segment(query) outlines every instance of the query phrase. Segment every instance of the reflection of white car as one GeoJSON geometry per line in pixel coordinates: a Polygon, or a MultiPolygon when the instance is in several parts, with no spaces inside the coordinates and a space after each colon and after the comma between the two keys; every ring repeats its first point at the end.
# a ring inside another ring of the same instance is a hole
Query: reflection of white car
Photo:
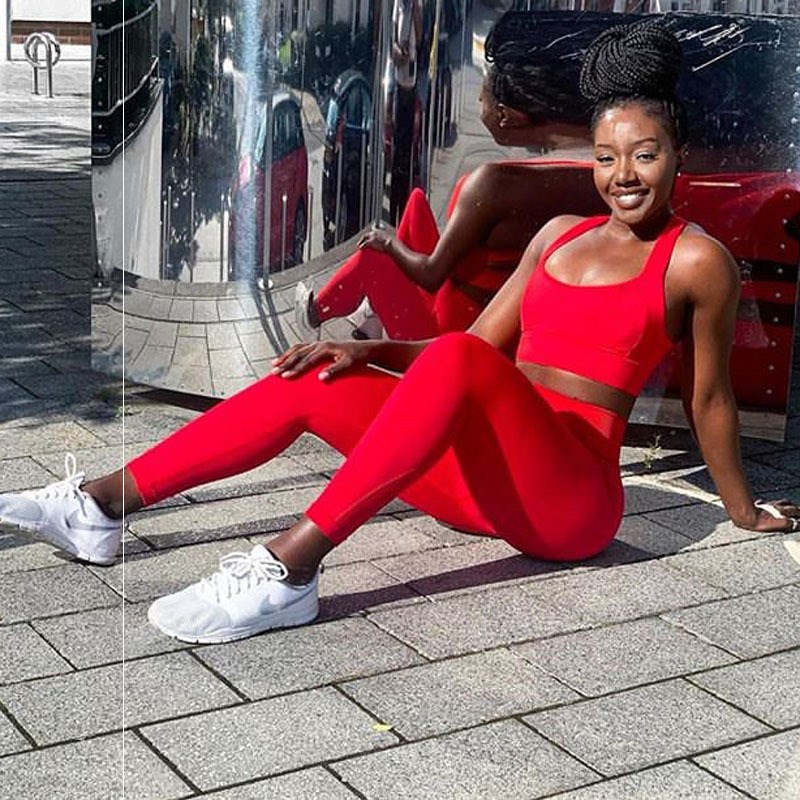
{"type": "Polygon", "coordinates": [[[267,140],[267,123],[266,104],[260,104],[256,109],[258,123],[251,141],[243,141],[240,159],[231,194],[231,245],[236,274],[246,276],[248,264],[263,266],[264,233],[263,228],[266,175],[271,175],[270,248],[269,271],[275,271],[301,262],[307,233],[307,218],[308,155],[305,144],[299,103],[288,91],[277,91],[272,98],[272,158],[268,169],[266,164],[267,140]]]}

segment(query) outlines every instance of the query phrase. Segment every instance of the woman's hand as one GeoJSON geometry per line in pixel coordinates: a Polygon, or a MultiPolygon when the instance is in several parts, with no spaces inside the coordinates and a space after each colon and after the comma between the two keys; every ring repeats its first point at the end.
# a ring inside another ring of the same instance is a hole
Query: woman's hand
{"type": "Polygon", "coordinates": [[[800,507],[787,500],[779,500],[770,502],[757,501],[755,505],[756,516],[753,526],[739,526],[762,532],[792,532],[800,530],[800,507]]]}
{"type": "Polygon", "coordinates": [[[379,230],[371,230],[363,235],[356,244],[359,249],[368,248],[384,253],[391,253],[393,245],[393,237],[384,232],[379,230]]]}
{"type": "Polygon", "coordinates": [[[357,342],[321,342],[297,344],[273,360],[272,374],[288,378],[294,377],[306,371],[316,364],[327,361],[332,362],[319,373],[319,379],[325,381],[356,364],[366,362],[369,352],[369,342],[357,342]]]}

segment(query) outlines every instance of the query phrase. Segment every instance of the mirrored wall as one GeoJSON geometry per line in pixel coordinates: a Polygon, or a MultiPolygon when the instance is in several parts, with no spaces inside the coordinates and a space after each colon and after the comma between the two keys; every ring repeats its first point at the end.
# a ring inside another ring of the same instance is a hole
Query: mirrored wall
{"type": "MultiPolygon", "coordinates": [[[[735,389],[748,431],[778,439],[784,428],[794,335],[800,205],[796,152],[800,100],[800,29],[797,0],[672,2],[523,2],[456,0],[92,0],[95,41],[93,96],[93,182],[98,256],[93,312],[95,366],[145,384],[222,398],[267,373],[273,356],[306,335],[294,312],[297,281],[322,288],[352,254],[360,232],[399,224],[414,190],[419,189],[441,230],[456,204],[450,201],[463,176],[487,162],[506,161],[526,181],[541,221],[557,214],[599,212],[592,187],[585,109],[577,93],[576,76],[583,48],[599,31],[632,15],[661,12],[683,43],[688,65],[680,88],[689,105],[692,134],[690,159],[676,185],[675,209],[725,242],[740,264],[744,285],[733,363],[735,389]],[[550,107],[536,136],[511,145],[482,125],[479,99],[486,69],[484,45],[493,22],[510,9],[524,13],[541,38],[530,57],[545,62],[557,53],[560,108],[550,107]]],[[[663,364],[634,413],[635,420],[683,424],[677,398],[678,354],[663,364]]],[[[397,335],[391,320],[363,306],[322,323],[320,336],[397,335]]],[[[474,279],[474,257],[453,274],[447,289],[479,304],[495,292],[514,265],[505,264],[485,281],[474,279]]]]}

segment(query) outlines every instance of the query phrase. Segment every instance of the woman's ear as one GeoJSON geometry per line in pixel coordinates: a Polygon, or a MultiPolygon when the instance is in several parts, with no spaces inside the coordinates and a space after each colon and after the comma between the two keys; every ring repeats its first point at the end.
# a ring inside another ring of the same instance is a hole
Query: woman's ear
{"type": "Polygon", "coordinates": [[[498,102],[496,107],[498,116],[498,123],[500,128],[515,128],[528,127],[531,123],[531,119],[526,113],[514,108],[498,102]]]}

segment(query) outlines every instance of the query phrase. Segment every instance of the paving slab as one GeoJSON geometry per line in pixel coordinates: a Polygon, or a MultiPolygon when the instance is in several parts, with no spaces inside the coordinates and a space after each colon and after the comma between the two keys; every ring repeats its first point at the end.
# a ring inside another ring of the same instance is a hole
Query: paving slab
{"type": "Polygon", "coordinates": [[[10,526],[0,528],[0,575],[4,574],[65,565],[65,555],[46,543],[38,542],[31,538],[30,534],[10,526]],[[8,534],[4,531],[15,531],[8,534]]]}
{"type": "Polygon", "coordinates": [[[35,571],[35,580],[31,580],[31,573],[17,572],[0,575],[0,621],[7,623],[29,620],[34,618],[58,615],[72,611],[108,606],[121,602],[120,597],[101,581],[93,576],[86,567],[74,563],[35,571]]]}
{"type": "Polygon", "coordinates": [[[507,798],[540,797],[597,780],[597,774],[520,723],[508,720],[335,763],[332,768],[368,800],[399,798],[406,800],[484,800],[488,798],[507,798]]]}
{"type": "Polygon", "coordinates": [[[751,658],[761,656],[800,645],[800,627],[797,623],[797,609],[800,602],[800,587],[792,586],[708,604],[695,608],[665,613],[665,618],[742,658],[751,658]]]}
{"type": "Polygon", "coordinates": [[[98,577],[130,602],[150,600],[172,593],[217,571],[221,557],[235,551],[251,552],[253,544],[250,540],[238,538],[189,547],[182,547],[160,552],[150,552],[134,555],[109,567],[91,567],[98,577]]]}
{"type": "Polygon", "coordinates": [[[528,591],[528,585],[494,589],[481,594],[467,594],[369,614],[371,620],[429,658],[439,658],[481,650],[521,641],[563,633],[588,626],[583,619],[571,611],[558,609],[541,602],[528,591]]]}
{"type": "Polygon", "coordinates": [[[425,660],[412,650],[364,619],[344,619],[329,623],[282,631],[276,631],[241,642],[201,648],[196,653],[198,657],[250,699],[259,699],[421,663],[425,660]]]}
{"type": "Polygon", "coordinates": [[[676,555],[662,560],[662,565],[678,570],[683,574],[694,576],[733,595],[737,595],[797,583],[800,579],[800,566],[786,556],[786,551],[783,544],[785,536],[766,538],[676,555]]]}
{"type": "Polygon", "coordinates": [[[717,752],[699,756],[694,759],[699,765],[745,792],[757,800],[796,800],[800,795],[800,730],[794,730],[723,749],[717,752]]]}
{"type": "Polygon", "coordinates": [[[682,680],[674,680],[537,713],[523,718],[528,724],[604,775],[612,776],[684,757],[768,732],[766,726],[682,680]]]}
{"type": "Polygon", "coordinates": [[[512,647],[513,651],[585,696],[597,696],[734,662],[735,658],[724,651],[707,643],[683,630],[656,618],[648,618],[551,638],[512,647]]]}
{"type": "Polygon", "coordinates": [[[375,730],[375,720],[332,688],[323,688],[244,705],[143,728],[141,733],[185,775],[196,785],[206,791],[362,752],[389,746],[399,741],[393,733],[375,730]],[[208,748],[209,737],[216,745],[208,748]]]}
{"type": "Polygon", "coordinates": [[[505,649],[492,651],[456,658],[345,683],[341,689],[407,739],[416,739],[441,734],[537,709],[569,702],[578,699],[578,695],[542,671],[505,649]]]}
{"type": "Polygon", "coordinates": [[[653,768],[551,797],[550,800],[745,800],[747,796],[689,762],[679,761],[671,764],[653,768]]]}
{"type": "Polygon", "coordinates": [[[174,653],[117,665],[107,666],[0,688],[0,701],[39,745],[54,744],[155,721],[239,703],[241,699],[187,653],[174,653]]]}
{"type": "Polygon", "coordinates": [[[73,800],[107,800],[124,796],[138,800],[176,800],[190,795],[190,788],[132,733],[116,734],[11,756],[0,760],[4,797],[31,800],[54,800],[54,790],[58,792],[58,797],[73,800]]]}
{"type": "Polygon", "coordinates": [[[124,659],[138,658],[186,648],[188,644],[165,636],[148,622],[146,615],[150,602],[128,604],[33,621],[32,627],[59,653],[79,670],[118,662],[124,659]]]}
{"type": "Polygon", "coordinates": [[[40,636],[29,625],[19,624],[0,628],[0,685],[24,681],[35,678],[69,672],[73,667],[66,661],[40,636]]]}
{"type": "MultiPolygon", "coordinates": [[[[12,753],[16,753],[30,749],[31,745],[23,735],[1,711],[0,714],[0,756],[4,756],[12,753]]],[[[0,775],[3,775],[4,760],[0,759],[0,775]]]]}
{"type": "Polygon", "coordinates": [[[691,677],[692,682],[759,719],[776,728],[789,728],[800,724],[800,650],[796,649],[747,662],[713,670],[691,677]]]}
{"type": "Polygon", "coordinates": [[[352,564],[345,564],[325,569],[320,578],[320,610],[318,621],[335,619],[381,609],[389,608],[423,602],[423,598],[410,588],[369,563],[360,562],[352,564]]]}
{"type": "Polygon", "coordinates": [[[269,797],[283,800],[355,800],[358,796],[352,792],[340,781],[329,772],[319,766],[272,778],[204,795],[207,800],[264,800],[269,797]]]}
{"type": "Polygon", "coordinates": [[[666,568],[656,561],[649,561],[555,577],[529,584],[528,591],[534,596],[583,616],[587,620],[598,623],[618,622],[659,613],[671,609],[708,602],[724,596],[724,592],[697,579],[666,568]]]}

